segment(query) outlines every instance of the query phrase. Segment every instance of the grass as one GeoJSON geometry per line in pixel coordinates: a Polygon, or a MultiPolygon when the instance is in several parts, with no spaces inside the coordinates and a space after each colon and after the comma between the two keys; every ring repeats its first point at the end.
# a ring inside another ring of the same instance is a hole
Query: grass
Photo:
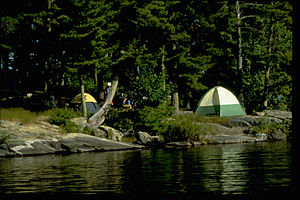
{"type": "Polygon", "coordinates": [[[29,111],[24,109],[25,108],[18,107],[16,108],[0,108],[0,119],[3,120],[15,121],[20,122],[23,124],[27,124],[31,123],[36,120],[39,116],[46,116],[51,115],[52,110],[48,110],[41,112],[38,113],[29,111]]]}

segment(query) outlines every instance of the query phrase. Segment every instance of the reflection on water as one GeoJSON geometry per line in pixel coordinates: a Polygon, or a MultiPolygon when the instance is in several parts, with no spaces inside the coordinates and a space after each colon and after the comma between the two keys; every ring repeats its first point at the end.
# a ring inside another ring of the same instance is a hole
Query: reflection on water
{"type": "Polygon", "coordinates": [[[174,149],[140,150],[87,153],[67,155],[50,155],[31,157],[0,159],[0,193],[51,192],[73,192],[86,193],[111,192],[125,194],[148,192],[179,193],[210,192],[220,194],[249,194],[259,191],[273,190],[290,187],[291,177],[291,167],[290,142],[275,142],[273,143],[229,144],[223,145],[210,145],[187,149],[174,149]]]}

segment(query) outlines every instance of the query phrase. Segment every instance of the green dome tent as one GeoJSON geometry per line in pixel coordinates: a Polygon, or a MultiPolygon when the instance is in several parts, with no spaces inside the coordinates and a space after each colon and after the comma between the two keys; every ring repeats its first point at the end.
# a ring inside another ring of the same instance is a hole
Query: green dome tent
{"type": "Polygon", "coordinates": [[[239,102],[237,98],[228,90],[220,86],[215,86],[206,92],[204,96],[199,100],[198,106],[196,110],[196,114],[203,115],[217,115],[222,117],[225,116],[239,116],[246,115],[245,112],[239,102]]]}

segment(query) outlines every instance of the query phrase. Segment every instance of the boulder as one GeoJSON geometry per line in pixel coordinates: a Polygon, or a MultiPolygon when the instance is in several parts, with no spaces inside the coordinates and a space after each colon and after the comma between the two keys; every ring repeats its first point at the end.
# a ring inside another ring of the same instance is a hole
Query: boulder
{"type": "Polygon", "coordinates": [[[231,127],[251,127],[253,122],[254,123],[256,123],[252,121],[254,120],[248,120],[250,119],[245,117],[241,117],[239,118],[233,118],[228,121],[228,125],[231,127]]]}
{"type": "Polygon", "coordinates": [[[105,132],[107,134],[105,134],[107,139],[115,141],[120,141],[118,142],[122,141],[123,135],[121,132],[111,127],[105,126],[103,125],[98,128],[99,129],[105,132]]]}
{"type": "MultiPolygon", "coordinates": [[[[117,150],[129,149],[144,148],[144,146],[133,144],[123,143],[93,136],[91,135],[76,133],[63,134],[62,130],[57,126],[44,121],[37,121],[31,124],[23,125],[19,123],[1,120],[0,130],[8,134],[8,138],[5,144],[0,144],[0,157],[25,156],[59,153],[68,152],[66,153],[75,152],[104,151],[117,150]]],[[[109,127],[101,127],[107,131],[99,129],[95,130],[90,134],[109,135],[111,139],[118,140],[122,140],[122,133],[109,127]]],[[[80,119],[75,119],[76,123],[80,123],[83,127],[86,120],[80,119]]]]}
{"type": "Polygon", "coordinates": [[[72,134],[68,134],[61,139],[60,142],[63,149],[66,149],[67,152],[79,152],[98,151],[121,150],[130,149],[143,148],[142,146],[138,145],[123,143],[106,139],[78,133],[70,133],[72,134]]]}
{"type": "Polygon", "coordinates": [[[165,146],[168,148],[187,148],[192,146],[193,145],[189,142],[185,141],[179,141],[177,142],[168,142],[165,146]]]}
{"type": "Polygon", "coordinates": [[[283,120],[274,117],[264,116],[241,116],[243,117],[232,118],[228,120],[228,125],[231,127],[251,127],[257,125],[261,122],[273,123],[273,122],[277,123],[281,123],[282,121],[283,120]]]}
{"type": "Polygon", "coordinates": [[[0,157],[17,156],[41,155],[45,154],[62,153],[78,153],[83,152],[102,151],[121,150],[134,149],[138,149],[143,148],[143,146],[118,142],[106,139],[79,133],[69,133],[71,134],[64,135],[59,138],[50,140],[41,140],[37,139],[33,140],[28,140],[23,143],[16,145],[16,144],[12,146],[8,145],[1,145],[0,150],[0,157]]]}
{"type": "Polygon", "coordinates": [[[265,116],[274,117],[280,119],[286,120],[287,119],[292,119],[292,112],[287,111],[275,110],[265,110],[263,111],[264,115],[265,116]]]}
{"type": "Polygon", "coordinates": [[[223,144],[240,143],[255,142],[256,140],[256,138],[254,137],[243,135],[219,135],[217,136],[212,136],[211,138],[207,139],[207,143],[210,144],[223,144]]]}
{"type": "Polygon", "coordinates": [[[158,136],[152,136],[145,132],[140,131],[136,133],[136,137],[138,144],[139,144],[152,147],[161,146],[163,143],[162,139],[158,136]]]}
{"type": "Polygon", "coordinates": [[[0,147],[0,157],[10,157],[15,156],[15,153],[10,151],[9,146],[8,148],[7,144],[1,144],[0,147]]]}
{"type": "Polygon", "coordinates": [[[262,133],[263,134],[259,133],[256,133],[254,136],[256,137],[256,141],[267,141],[268,137],[266,134],[262,133]]]}
{"type": "Polygon", "coordinates": [[[87,119],[84,117],[77,117],[79,118],[74,118],[70,120],[70,121],[74,123],[80,127],[80,131],[82,131],[84,127],[85,128],[87,125],[87,119]]]}
{"type": "Polygon", "coordinates": [[[55,153],[57,150],[48,145],[46,141],[40,140],[28,140],[30,141],[26,141],[24,144],[15,146],[10,148],[16,155],[24,156],[31,155],[39,155],[46,154],[55,153]]]}
{"type": "Polygon", "coordinates": [[[270,140],[274,141],[277,140],[282,140],[286,139],[287,135],[284,133],[279,129],[280,130],[277,130],[274,132],[270,134],[267,134],[267,138],[270,140]]]}

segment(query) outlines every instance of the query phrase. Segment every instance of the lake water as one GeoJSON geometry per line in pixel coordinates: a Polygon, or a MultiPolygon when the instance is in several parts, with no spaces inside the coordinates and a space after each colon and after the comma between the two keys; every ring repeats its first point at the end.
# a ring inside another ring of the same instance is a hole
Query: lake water
{"type": "Polygon", "coordinates": [[[0,194],[33,193],[73,193],[88,194],[111,193],[124,195],[139,193],[186,194],[193,193],[232,194],[252,194],[263,191],[276,191],[289,189],[291,185],[291,146],[289,142],[281,141],[280,142],[215,145],[207,145],[186,149],[175,149],[135,150],[89,153],[65,155],[49,155],[30,157],[24,157],[0,159],[0,194]]]}

